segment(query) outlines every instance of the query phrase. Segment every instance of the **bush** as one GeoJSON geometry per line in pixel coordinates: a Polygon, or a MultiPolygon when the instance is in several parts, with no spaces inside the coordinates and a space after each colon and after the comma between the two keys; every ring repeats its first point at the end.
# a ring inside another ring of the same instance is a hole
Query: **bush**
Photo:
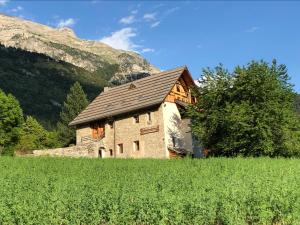
{"type": "Polygon", "coordinates": [[[58,141],[57,136],[55,132],[50,132],[46,130],[39,124],[37,120],[30,116],[28,116],[25,123],[23,124],[21,134],[20,140],[15,148],[17,150],[21,152],[27,152],[31,150],[50,148],[54,147],[58,145],[58,141]]]}

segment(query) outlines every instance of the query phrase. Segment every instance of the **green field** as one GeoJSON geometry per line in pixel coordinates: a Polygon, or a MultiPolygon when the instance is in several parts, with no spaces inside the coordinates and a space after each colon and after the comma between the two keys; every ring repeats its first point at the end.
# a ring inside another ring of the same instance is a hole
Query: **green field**
{"type": "Polygon", "coordinates": [[[0,224],[240,224],[300,224],[300,159],[270,159],[266,158],[250,159],[227,159],[223,158],[194,160],[110,160],[88,159],[52,158],[12,158],[0,157],[0,224]]]}

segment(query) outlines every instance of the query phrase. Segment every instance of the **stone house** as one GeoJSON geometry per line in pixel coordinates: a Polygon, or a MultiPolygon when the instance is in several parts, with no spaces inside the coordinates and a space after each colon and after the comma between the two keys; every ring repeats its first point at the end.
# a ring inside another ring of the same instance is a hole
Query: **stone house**
{"type": "Polygon", "coordinates": [[[81,146],[92,142],[97,144],[96,156],[103,158],[108,158],[112,157],[121,158],[171,158],[193,153],[193,143],[191,131],[189,125],[191,120],[185,116],[185,109],[188,104],[194,104],[196,100],[191,93],[191,89],[195,84],[186,66],[158,73],[135,81],[111,88],[105,88],[103,92],[84,110],[69,124],[76,127],[76,145],[81,146]]]}

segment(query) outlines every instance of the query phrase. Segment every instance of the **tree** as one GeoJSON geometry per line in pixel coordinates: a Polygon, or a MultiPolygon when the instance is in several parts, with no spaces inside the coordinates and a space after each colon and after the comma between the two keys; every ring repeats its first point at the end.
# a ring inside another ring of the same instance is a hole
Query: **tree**
{"type": "Polygon", "coordinates": [[[12,155],[13,153],[13,148],[17,143],[19,141],[21,128],[23,121],[23,113],[18,101],[15,97],[10,94],[6,95],[1,89],[0,92],[0,149],[2,149],[2,153],[12,155]]]}
{"type": "Polygon", "coordinates": [[[201,86],[195,93],[199,100],[197,104],[189,108],[188,112],[193,121],[192,125],[192,129],[195,135],[199,137],[205,148],[209,149],[212,155],[221,156],[235,156],[239,155],[248,156],[287,156],[300,155],[300,121],[293,108],[294,95],[292,87],[289,83],[289,78],[285,65],[277,65],[275,59],[271,65],[263,61],[259,62],[254,61],[243,67],[236,67],[233,73],[230,73],[221,66],[217,66],[215,70],[205,69],[203,72],[201,86]]]}
{"type": "Polygon", "coordinates": [[[299,116],[300,114],[300,94],[296,94],[295,98],[294,102],[295,101],[294,103],[296,112],[297,112],[299,116]]]}
{"type": "Polygon", "coordinates": [[[44,129],[44,127],[38,123],[38,121],[31,116],[28,116],[25,123],[24,123],[22,127],[20,140],[15,149],[22,152],[26,152],[32,150],[48,148],[52,148],[56,146],[58,142],[54,132],[50,132],[44,129]]]}
{"type": "Polygon", "coordinates": [[[70,144],[75,143],[76,139],[75,128],[67,126],[82,110],[86,108],[89,102],[88,103],[87,97],[82,88],[79,82],[76,82],[70,89],[70,91],[64,103],[62,110],[60,114],[60,120],[57,125],[59,138],[61,142],[64,146],[68,146],[70,144]]]}

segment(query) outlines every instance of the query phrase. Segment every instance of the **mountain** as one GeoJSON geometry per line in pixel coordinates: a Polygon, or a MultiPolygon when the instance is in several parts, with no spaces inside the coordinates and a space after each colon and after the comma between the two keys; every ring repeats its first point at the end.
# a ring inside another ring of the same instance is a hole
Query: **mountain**
{"type": "Polygon", "coordinates": [[[47,26],[18,18],[0,14],[0,89],[12,94],[19,100],[25,114],[34,116],[47,128],[54,128],[59,117],[59,112],[71,85],[76,81],[80,82],[90,101],[97,96],[104,86],[110,85],[113,80],[126,77],[126,74],[142,72],[145,73],[154,73],[160,71],[136,53],[115,49],[105,44],[98,41],[80,40],[71,29],[67,28],[57,29],[47,26]]]}
{"type": "Polygon", "coordinates": [[[146,60],[137,53],[115,49],[99,41],[80,40],[70,28],[65,28],[57,29],[30,21],[15,17],[0,14],[0,43],[7,47],[14,47],[33,52],[44,54],[54,59],[64,61],[92,72],[103,69],[107,64],[114,65],[118,67],[114,76],[121,76],[135,72],[145,72],[154,73],[159,71],[146,60]]]}
{"type": "Polygon", "coordinates": [[[39,120],[42,124],[48,128],[54,128],[58,119],[61,107],[72,84],[76,81],[80,82],[88,96],[90,101],[97,96],[104,86],[109,85],[106,77],[110,77],[117,69],[113,66],[104,64],[104,68],[93,72],[88,71],[84,69],[65,62],[56,60],[42,54],[0,45],[0,87],[4,92],[13,94],[20,102],[22,108],[26,115],[32,115],[39,120]]]}

